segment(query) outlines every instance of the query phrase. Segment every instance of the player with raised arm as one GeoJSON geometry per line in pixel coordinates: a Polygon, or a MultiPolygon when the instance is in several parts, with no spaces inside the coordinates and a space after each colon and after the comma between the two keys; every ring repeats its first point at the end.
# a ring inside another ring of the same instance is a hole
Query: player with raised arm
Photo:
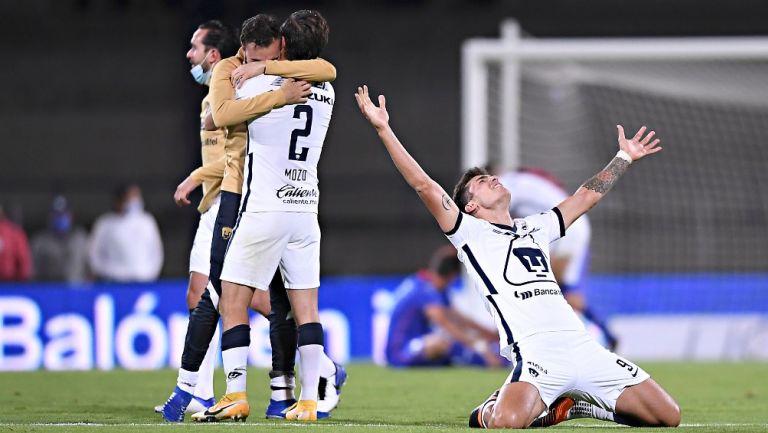
{"type": "MultiPolygon", "coordinates": [[[[211,111],[220,106],[221,91],[214,91],[217,76],[215,72],[220,64],[242,64],[245,55],[255,62],[270,62],[279,56],[278,23],[272,16],[258,15],[245,21],[241,38],[242,50],[236,55],[222,60],[221,52],[215,51],[213,45],[216,38],[206,38],[211,30],[202,26],[194,35],[188,57],[195,66],[192,72],[198,82],[212,86],[204,101],[201,116],[201,139],[203,143],[204,165],[189,176],[178,186],[173,198],[180,206],[189,204],[188,194],[203,183],[205,187],[201,208],[217,201],[218,190],[221,189],[221,205],[216,212],[209,207],[196,236],[191,257],[191,269],[202,276],[193,275],[189,286],[203,290],[190,318],[176,387],[167,402],[158,408],[166,421],[178,422],[183,421],[185,411],[202,412],[216,402],[195,400],[192,393],[201,384],[212,392],[212,368],[205,368],[206,353],[216,349],[208,342],[217,341],[216,328],[219,318],[217,307],[221,285],[219,278],[224,254],[237,213],[242,185],[242,162],[245,146],[245,125],[241,123],[232,127],[216,127],[211,120],[211,111]],[[212,283],[205,289],[209,276],[212,283]],[[204,264],[205,256],[209,257],[209,263],[204,264]]],[[[310,93],[309,84],[302,81],[284,80],[279,88],[237,102],[240,112],[249,117],[259,116],[283,105],[305,102],[310,93]]],[[[323,62],[295,64],[291,62],[280,62],[279,73],[290,77],[305,76],[332,80],[335,76],[333,65],[323,62]]],[[[282,347],[273,347],[273,357],[295,357],[295,349],[286,355],[282,347]]],[[[271,403],[266,415],[282,416],[282,408],[275,409],[271,403]]],[[[265,315],[270,311],[263,311],[263,303],[255,302],[258,311],[265,315]]],[[[226,70],[226,86],[228,87],[230,70],[226,70]]],[[[248,417],[241,411],[232,416],[248,417]]],[[[225,412],[219,418],[229,418],[225,412]]],[[[281,339],[291,340],[290,336],[281,339]]]]}
{"type": "MultiPolygon", "coordinates": [[[[281,108],[248,122],[248,155],[240,214],[225,259],[221,275],[222,293],[220,308],[223,320],[222,353],[227,382],[227,394],[209,411],[212,415],[233,405],[247,407],[246,390],[246,368],[250,333],[247,311],[248,304],[253,297],[267,298],[266,290],[279,266],[290,303],[291,313],[298,327],[297,336],[302,386],[300,399],[286,414],[286,419],[313,421],[317,419],[318,388],[324,354],[324,337],[318,314],[317,295],[319,284],[319,251],[320,234],[317,215],[319,197],[317,167],[332,113],[335,95],[332,86],[324,81],[312,85],[312,94],[306,104],[281,108]]],[[[282,43],[281,60],[315,60],[328,41],[328,27],[324,18],[315,11],[302,10],[293,13],[280,28],[282,43]]],[[[248,80],[237,92],[238,99],[278,88],[284,79],[271,75],[261,75],[248,80]]],[[[221,123],[214,112],[214,122],[221,123]]],[[[331,361],[330,367],[335,374],[335,367],[331,361]]]]}
{"type": "Polygon", "coordinates": [[[632,139],[626,139],[622,127],[617,125],[619,152],[605,168],[583,184],[575,193],[550,211],[514,221],[509,214],[510,193],[497,179],[478,167],[467,170],[457,185],[452,198],[433,180],[407,152],[391,129],[384,96],[379,96],[378,108],[369,98],[367,86],[358,89],[355,97],[361,111],[375,129],[398,170],[410,186],[416,191],[443,231],[456,248],[474,286],[482,296],[497,325],[502,353],[515,364],[504,385],[470,414],[469,426],[487,428],[523,428],[533,425],[552,425],[575,416],[570,413],[575,399],[590,403],[591,416],[633,426],[678,426],[680,421],[680,410],[675,401],[641,368],[603,348],[586,333],[583,325],[561,294],[549,264],[549,243],[565,235],[566,229],[600,200],[626,171],[632,162],[661,150],[654,132],[647,133],[643,126],[632,139]]]}

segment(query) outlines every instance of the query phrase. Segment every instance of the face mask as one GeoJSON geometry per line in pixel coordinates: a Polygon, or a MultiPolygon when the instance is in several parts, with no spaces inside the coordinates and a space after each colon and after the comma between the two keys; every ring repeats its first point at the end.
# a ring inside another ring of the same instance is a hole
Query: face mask
{"type": "Polygon", "coordinates": [[[191,68],[190,72],[196,82],[202,85],[208,85],[212,72],[212,67],[208,71],[204,71],[202,65],[206,60],[211,51],[209,51],[206,55],[201,63],[191,68]]]}
{"type": "Polygon", "coordinates": [[[72,224],[71,217],[67,214],[61,214],[54,217],[52,223],[53,230],[59,233],[65,233],[69,231],[71,227],[71,222],[72,224]]]}
{"type": "Polygon", "coordinates": [[[144,210],[144,204],[142,198],[134,198],[126,202],[124,208],[126,213],[138,213],[144,210]]]}

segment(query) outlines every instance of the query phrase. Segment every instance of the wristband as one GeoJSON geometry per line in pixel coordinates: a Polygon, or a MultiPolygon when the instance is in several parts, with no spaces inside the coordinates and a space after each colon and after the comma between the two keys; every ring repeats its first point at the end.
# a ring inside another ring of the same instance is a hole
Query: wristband
{"type": "Polygon", "coordinates": [[[622,150],[619,150],[615,156],[618,158],[622,159],[631,164],[633,161],[630,155],[626,152],[622,150]]]}

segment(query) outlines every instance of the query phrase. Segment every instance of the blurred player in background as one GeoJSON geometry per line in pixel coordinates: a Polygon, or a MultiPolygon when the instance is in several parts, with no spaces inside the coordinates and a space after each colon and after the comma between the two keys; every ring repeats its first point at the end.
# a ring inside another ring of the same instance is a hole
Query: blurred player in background
{"type": "MultiPolygon", "coordinates": [[[[568,235],[552,243],[550,249],[552,270],[565,298],[574,310],[581,315],[589,329],[593,323],[601,331],[595,337],[602,344],[614,351],[617,342],[616,338],[605,325],[603,321],[598,319],[588,307],[583,291],[589,264],[590,250],[591,226],[588,217],[585,215],[575,221],[569,229],[568,235]]],[[[511,192],[510,213],[513,218],[520,218],[548,211],[568,197],[564,188],[554,176],[544,170],[537,168],[525,168],[503,172],[497,167],[488,164],[487,169],[491,174],[499,175],[499,181],[511,192]]]]}
{"type": "Polygon", "coordinates": [[[496,332],[485,328],[466,318],[450,307],[446,291],[460,274],[460,264],[454,247],[447,245],[436,250],[429,262],[429,267],[405,279],[398,287],[395,294],[395,305],[391,315],[386,348],[386,357],[388,365],[396,367],[414,367],[460,365],[501,366],[503,358],[498,357],[498,347],[492,343],[498,340],[496,332]]]}
{"type": "MultiPolygon", "coordinates": [[[[245,120],[267,113],[273,108],[305,101],[309,93],[309,84],[286,79],[278,89],[249,98],[233,101],[221,101],[234,93],[229,81],[230,71],[242,63],[246,52],[252,55],[250,60],[264,62],[274,60],[279,56],[278,25],[273,16],[259,15],[245,21],[241,37],[242,49],[235,56],[224,59],[211,77],[211,89],[207,98],[212,111],[223,113],[233,122],[231,127],[221,126],[224,133],[224,158],[214,167],[220,169],[219,176],[223,177],[221,189],[221,203],[213,232],[210,269],[210,284],[203,294],[200,302],[191,317],[176,389],[165,406],[164,416],[167,421],[182,421],[185,407],[189,402],[190,396],[187,390],[198,382],[198,371],[219,318],[218,301],[221,292],[220,275],[223,258],[237,215],[243,176],[242,172],[246,133],[245,120]],[[232,120],[241,115],[238,121],[232,120]]],[[[270,62],[269,66],[278,74],[286,76],[305,76],[318,80],[329,80],[335,78],[335,68],[327,62],[319,59],[311,62],[270,62]]],[[[277,315],[271,314],[270,319],[282,317],[282,322],[291,322],[271,334],[273,345],[273,360],[290,358],[292,363],[295,356],[296,337],[295,324],[292,319],[277,315]],[[275,340],[282,341],[292,341],[293,346],[274,344],[275,340]]],[[[178,204],[188,204],[188,195],[200,184],[199,180],[191,177],[180,184],[175,195],[178,204]]],[[[198,421],[212,421],[234,417],[245,418],[248,412],[220,411],[213,416],[202,411],[194,419],[198,421]]],[[[267,410],[267,417],[284,417],[284,410],[294,402],[286,398],[276,401],[271,400],[267,410]]],[[[254,296],[253,307],[264,315],[269,314],[269,307],[254,296]]],[[[203,121],[207,130],[218,130],[213,121],[209,112],[203,121]]],[[[273,386],[273,399],[276,394],[292,396],[292,389],[277,389],[273,386]]],[[[329,412],[339,400],[335,392],[328,399],[329,412]]],[[[275,279],[280,285],[279,273],[275,279]]]]}
{"type": "MultiPolygon", "coordinates": [[[[290,311],[296,323],[302,388],[300,398],[286,414],[286,419],[312,421],[317,419],[320,376],[335,375],[338,367],[324,354],[324,336],[318,313],[317,294],[319,283],[320,232],[317,219],[318,191],[317,167],[332,113],[335,95],[332,86],[326,82],[314,83],[308,103],[275,110],[248,123],[248,160],[241,212],[226,255],[222,275],[222,297],[220,307],[223,319],[222,352],[227,379],[227,395],[208,412],[212,417],[220,407],[234,413],[248,411],[246,396],[247,357],[250,340],[247,311],[248,302],[255,294],[269,304],[268,286],[279,265],[290,304],[290,311]]],[[[325,20],[317,11],[301,10],[293,13],[280,27],[282,43],[280,58],[286,60],[315,60],[327,43],[329,30],[325,20]]],[[[241,98],[275,89],[284,81],[280,77],[261,75],[246,82],[236,93],[241,98]]],[[[214,111],[214,123],[222,123],[214,111]]],[[[252,62],[246,49],[246,60],[252,62]]]]}
{"type": "Polygon", "coordinates": [[[476,289],[483,295],[497,325],[503,354],[514,362],[514,368],[505,384],[470,414],[469,427],[494,428],[526,428],[532,424],[545,426],[583,415],[635,426],[678,426],[680,421],[680,410],[675,401],[644,371],[637,366],[607,350],[594,341],[563,297],[549,265],[549,244],[564,235],[568,227],[602,198],[626,171],[631,163],[660,150],[652,132],[645,134],[645,127],[641,128],[631,140],[626,140],[622,126],[617,126],[619,151],[605,168],[583,184],[576,192],[550,211],[514,221],[509,213],[510,192],[494,177],[482,169],[473,168],[464,173],[451,198],[435,181],[430,178],[404,148],[391,129],[384,96],[379,96],[379,108],[372,103],[365,88],[358,88],[356,99],[362,113],[374,127],[398,170],[411,187],[416,191],[443,231],[456,248],[476,289]],[[584,400],[588,413],[573,411],[575,400],[584,400]]]}

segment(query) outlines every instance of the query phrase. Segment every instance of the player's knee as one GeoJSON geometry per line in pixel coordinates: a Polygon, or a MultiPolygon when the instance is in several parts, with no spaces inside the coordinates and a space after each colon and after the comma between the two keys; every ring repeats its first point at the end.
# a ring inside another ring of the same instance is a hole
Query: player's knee
{"type": "Polygon", "coordinates": [[[494,409],[490,424],[490,428],[512,428],[516,429],[528,427],[527,417],[515,411],[501,409],[498,404],[494,409]]]}
{"type": "Polygon", "coordinates": [[[271,308],[269,296],[268,292],[262,291],[257,289],[254,292],[250,305],[253,310],[259,313],[266,318],[270,314],[271,308]]]}
{"type": "Polygon", "coordinates": [[[187,306],[190,310],[196,307],[204,291],[205,291],[208,280],[207,276],[201,274],[197,272],[191,272],[186,295],[187,306]]]}
{"type": "Polygon", "coordinates": [[[664,412],[662,417],[660,417],[660,425],[664,427],[679,427],[681,420],[681,410],[679,406],[676,402],[671,402],[664,412]]]}

